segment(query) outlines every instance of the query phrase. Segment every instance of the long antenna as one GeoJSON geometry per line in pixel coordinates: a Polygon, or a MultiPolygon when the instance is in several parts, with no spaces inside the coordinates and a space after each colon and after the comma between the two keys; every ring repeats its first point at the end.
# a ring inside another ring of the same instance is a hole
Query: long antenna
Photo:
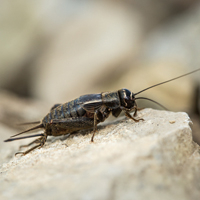
{"type": "Polygon", "coordinates": [[[138,94],[143,92],[151,88],[161,85],[165,83],[170,82],[172,81],[180,78],[188,75],[196,72],[200,70],[200,68],[198,69],[197,69],[188,73],[182,75],[169,80],[156,84],[151,86],[136,93],[133,95],[138,95],[138,94]]]}

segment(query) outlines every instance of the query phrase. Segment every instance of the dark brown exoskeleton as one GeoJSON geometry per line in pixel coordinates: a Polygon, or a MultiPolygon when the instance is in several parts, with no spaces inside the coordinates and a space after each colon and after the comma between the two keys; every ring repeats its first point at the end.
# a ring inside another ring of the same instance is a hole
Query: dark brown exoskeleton
{"type": "Polygon", "coordinates": [[[19,152],[15,154],[22,154],[24,155],[37,148],[43,146],[46,141],[47,136],[57,136],[69,134],[73,133],[73,132],[85,129],[93,128],[93,134],[91,140],[92,143],[97,129],[97,124],[104,121],[108,118],[108,117],[111,112],[113,116],[118,117],[121,112],[124,111],[126,116],[136,122],[144,119],[136,119],[137,111],[139,110],[136,103],[136,100],[143,99],[151,101],[161,106],[166,109],[166,108],[157,102],[149,98],[141,97],[136,98],[135,96],[149,89],[154,87],[174,80],[190,74],[200,70],[200,67],[199,69],[175,78],[169,80],[152,86],[134,94],[127,89],[121,89],[117,91],[113,92],[105,92],[97,94],[90,94],[81,96],[78,98],[64,104],[57,104],[52,107],[50,111],[43,119],[40,124],[30,129],[24,131],[12,136],[4,142],[7,142],[27,138],[40,136],[40,137],[27,145],[20,146],[22,147],[27,147],[31,145],[36,143],[36,145],[24,152],[19,152]],[[13,138],[14,137],[32,130],[38,129],[43,127],[44,133],[21,137],[13,138]],[[133,116],[129,113],[134,111],[133,116]]]}

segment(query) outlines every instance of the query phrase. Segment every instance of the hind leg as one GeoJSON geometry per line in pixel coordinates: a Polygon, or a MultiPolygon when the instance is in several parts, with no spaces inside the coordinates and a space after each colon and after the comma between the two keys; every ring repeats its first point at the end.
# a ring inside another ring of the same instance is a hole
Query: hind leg
{"type": "MultiPolygon", "coordinates": [[[[33,141],[26,145],[22,145],[18,148],[20,149],[26,147],[28,147],[35,143],[40,143],[40,139],[40,138],[33,141]]],[[[42,135],[42,137],[43,137],[43,136],[42,135]]]]}
{"type": "Polygon", "coordinates": [[[31,148],[24,152],[18,152],[14,155],[20,154],[25,155],[27,154],[33,150],[37,148],[42,147],[45,143],[47,138],[47,134],[45,132],[41,137],[35,140],[27,145],[23,145],[19,147],[27,147],[35,143],[39,143],[39,144],[31,148]]]}

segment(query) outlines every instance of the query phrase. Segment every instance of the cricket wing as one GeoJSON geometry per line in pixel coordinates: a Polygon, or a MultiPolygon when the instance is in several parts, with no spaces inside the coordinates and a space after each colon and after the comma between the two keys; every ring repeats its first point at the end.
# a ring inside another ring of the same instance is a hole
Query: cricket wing
{"type": "Polygon", "coordinates": [[[88,95],[84,95],[80,97],[79,96],[78,103],[78,104],[85,110],[89,112],[93,113],[97,110],[101,108],[103,106],[103,102],[102,99],[101,94],[90,94],[88,95]]]}

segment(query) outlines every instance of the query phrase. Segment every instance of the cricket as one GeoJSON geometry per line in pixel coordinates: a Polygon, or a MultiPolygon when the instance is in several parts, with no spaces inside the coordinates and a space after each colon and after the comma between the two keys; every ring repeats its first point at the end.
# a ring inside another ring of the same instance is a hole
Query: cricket
{"type": "Polygon", "coordinates": [[[14,155],[20,154],[25,155],[37,148],[41,148],[45,143],[48,136],[57,136],[71,134],[77,131],[87,129],[93,128],[93,133],[91,139],[93,143],[95,134],[97,130],[97,124],[105,121],[112,112],[113,117],[118,117],[123,110],[126,116],[127,117],[137,122],[145,120],[141,118],[137,119],[137,112],[140,110],[137,105],[136,101],[142,99],[146,100],[151,101],[166,109],[163,105],[151,99],[144,97],[137,97],[137,95],[145,91],[158,86],[175,80],[194,73],[200,71],[200,67],[198,69],[182,75],[160,83],[153,85],[142,90],[136,93],[134,93],[127,89],[122,89],[112,92],[105,92],[94,94],[87,94],[73,100],[69,102],[62,104],[56,104],[51,108],[49,113],[40,121],[27,123],[25,124],[37,124],[37,125],[29,129],[19,133],[12,136],[3,142],[8,142],[23,139],[34,137],[39,137],[28,144],[20,146],[20,148],[32,146],[34,143],[35,145],[26,151],[22,152],[18,152],[14,155]],[[43,129],[45,132],[21,137],[15,137],[28,132],[37,129],[43,129]],[[133,115],[129,114],[134,111],[133,115]]]}

